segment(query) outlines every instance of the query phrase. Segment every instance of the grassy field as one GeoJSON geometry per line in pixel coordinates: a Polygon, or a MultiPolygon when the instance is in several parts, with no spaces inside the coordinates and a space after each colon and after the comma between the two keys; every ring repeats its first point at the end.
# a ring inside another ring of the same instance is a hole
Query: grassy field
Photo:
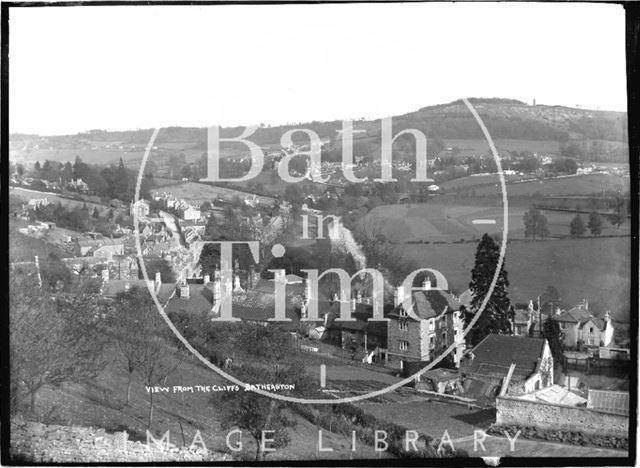
{"type": "MultiPolygon", "coordinates": [[[[507,196],[526,196],[537,195],[549,196],[602,194],[603,190],[616,190],[620,189],[624,192],[629,191],[630,181],[629,177],[625,177],[603,174],[586,175],[542,180],[533,180],[522,182],[513,182],[521,177],[517,176],[505,176],[506,180],[511,182],[507,184],[507,196]]],[[[476,196],[501,194],[498,175],[486,176],[471,176],[444,182],[441,186],[446,190],[473,189],[476,196]],[[492,181],[494,185],[486,185],[492,181]]]]}
{"type": "Polygon", "coordinates": [[[106,165],[119,163],[118,162],[121,157],[127,165],[138,164],[142,159],[144,153],[141,151],[132,151],[128,152],[118,149],[110,149],[98,148],[96,149],[62,149],[50,150],[46,149],[36,150],[29,153],[12,153],[11,158],[11,162],[32,163],[38,161],[42,162],[46,160],[56,161],[64,163],[68,161],[74,163],[76,156],[80,156],[85,163],[92,164],[106,165]]]}
{"type": "MultiPolygon", "coordinates": [[[[33,199],[47,198],[48,202],[56,204],[59,202],[64,206],[69,207],[81,207],[86,203],[87,207],[91,210],[96,206],[100,212],[101,211],[112,208],[104,204],[72,199],[52,192],[45,192],[15,187],[10,187],[10,195],[20,198],[26,201],[33,199]]],[[[116,215],[119,213],[128,214],[129,210],[128,205],[124,208],[113,208],[116,215]]]]}
{"type": "Polygon", "coordinates": [[[67,251],[57,246],[40,239],[22,234],[17,230],[22,227],[26,227],[27,223],[23,221],[11,221],[9,224],[9,259],[13,262],[33,262],[36,255],[42,258],[46,258],[51,252],[61,258],[73,257],[73,255],[67,251]]]}
{"type": "MultiPolygon", "coordinates": [[[[146,441],[146,417],[148,409],[148,396],[142,383],[135,375],[130,404],[126,405],[124,400],[127,383],[125,367],[117,358],[94,380],[76,384],[66,384],[58,388],[44,387],[39,394],[37,402],[37,411],[52,423],[58,424],[100,427],[112,431],[128,430],[131,440],[146,441]]],[[[157,437],[170,430],[170,441],[179,446],[191,444],[196,431],[200,431],[205,444],[209,450],[230,453],[225,440],[227,432],[221,429],[221,423],[210,393],[197,392],[193,393],[160,393],[155,396],[154,422],[152,432],[157,437]]],[[[317,451],[318,427],[295,414],[289,414],[297,423],[289,432],[292,441],[285,447],[268,456],[266,461],[293,459],[310,460],[321,459],[378,458],[372,447],[357,443],[355,452],[350,452],[352,438],[323,430],[323,445],[334,448],[334,452],[321,452],[317,451]]],[[[174,355],[176,371],[160,384],[164,386],[184,385],[189,386],[199,385],[228,384],[221,377],[197,363],[189,356],[174,355]]],[[[255,453],[255,444],[247,432],[243,431],[242,441],[243,447],[241,454],[252,460],[255,453]]]]}
{"type": "MultiPolygon", "coordinates": [[[[191,202],[198,205],[206,201],[212,201],[221,198],[230,199],[237,195],[244,198],[250,194],[231,189],[193,182],[182,182],[165,186],[156,189],[162,192],[166,192],[174,196],[191,202]]],[[[267,204],[273,204],[273,199],[266,197],[257,196],[259,200],[267,204]]]]}
{"type": "MultiPolygon", "coordinates": [[[[557,154],[559,151],[559,143],[555,141],[529,140],[499,139],[495,139],[494,143],[499,153],[505,151],[528,151],[537,153],[552,154],[557,154]]],[[[461,158],[474,155],[489,154],[490,150],[486,139],[445,139],[445,147],[458,147],[461,151],[456,158],[461,158]]]]}
{"type": "MultiPolygon", "coordinates": [[[[508,243],[505,260],[510,282],[509,294],[512,301],[524,303],[542,293],[550,285],[557,288],[565,302],[577,303],[584,298],[588,299],[594,310],[610,309],[617,320],[629,321],[630,273],[630,238],[585,238],[574,240],[520,241],[508,243]]],[[[475,243],[453,244],[404,245],[403,250],[405,257],[416,261],[420,267],[434,268],[442,272],[449,282],[449,287],[461,292],[467,289],[470,282],[476,247],[475,243]]]]}
{"type": "MultiPolygon", "coordinates": [[[[478,239],[485,233],[503,233],[504,214],[502,206],[462,206],[437,203],[419,204],[387,205],[376,207],[366,217],[364,223],[377,219],[384,223],[383,231],[395,242],[433,241],[440,242],[454,242],[463,239],[467,240],[478,239]],[[495,220],[495,224],[474,224],[473,221],[479,219],[495,220]]],[[[570,235],[569,226],[575,214],[570,212],[544,211],[551,237],[564,237],[570,235]]],[[[513,239],[524,239],[524,213],[529,209],[521,206],[510,206],[508,210],[508,238],[513,239]]],[[[629,222],[623,224],[619,229],[604,220],[602,235],[627,235],[629,231],[629,222]]],[[[583,215],[583,219],[586,223],[588,215],[583,215]]]]}

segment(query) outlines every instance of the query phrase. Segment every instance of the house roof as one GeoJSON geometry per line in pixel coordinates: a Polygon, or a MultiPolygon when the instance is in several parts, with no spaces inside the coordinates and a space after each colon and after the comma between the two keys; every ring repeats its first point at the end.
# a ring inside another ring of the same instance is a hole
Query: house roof
{"type": "MultiPolygon", "coordinates": [[[[145,279],[131,280],[124,280],[112,279],[114,280],[109,280],[104,284],[103,291],[103,295],[106,297],[114,297],[119,293],[127,291],[127,284],[131,288],[136,287],[147,290],[147,285],[145,279]]],[[[160,289],[156,295],[161,304],[165,304],[172,294],[174,293],[175,287],[175,283],[162,283],[160,289]]]]}
{"type": "Polygon", "coordinates": [[[555,317],[558,322],[571,323],[576,323],[580,329],[591,320],[600,331],[604,330],[606,325],[603,319],[593,316],[584,306],[580,305],[566,311],[562,311],[561,314],[555,317]]]}
{"type": "Polygon", "coordinates": [[[630,405],[629,396],[628,392],[597,390],[590,389],[588,395],[587,408],[623,415],[629,415],[630,405]]]}
{"type": "Polygon", "coordinates": [[[123,241],[120,239],[101,238],[99,239],[78,239],[77,242],[79,246],[84,247],[91,247],[95,246],[100,247],[111,245],[123,245],[123,241]]]}
{"type": "MultiPolygon", "coordinates": [[[[245,320],[264,322],[275,317],[275,295],[252,291],[241,294],[234,294],[232,305],[232,317],[245,320]]],[[[189,283],[189,297],[185,298],[174,295],[169,301],[165,308],[165,312],[178,312],[197,313],[210,312],[213,306],[213,293],[211,285],[189,283]]],[[[299,321],[299,317],[289,301],[285,310],[285,316],[291,319],[291,322],[273,322],[286,328],[294,328],[299,321]]]]}
{"type": "MultiPolygon", "coordinates": [[[[431,289],[433,290],[422,290],[412,291],[412,303],[414,313],[422,319],[429,319],[437,317],[448,311],[456,311],[460,309],[460,301],[453,295],[445,291],[431,289]]],[[[399,304],[388,316],[395,318],[399,317],[399,313],[403,306],[399,304]]]]}
{"type": "Polygon", "coordinates": [[[527,379],[538,368],[538,359],[542,357],[546,339],[540,338],[532,338],[520,336],[508,335],[488,334],[472,351],[473,358],[468,360],[466,367],[467,372],[488,375],[505,375],[513,362],[516,366],[512,377],[517,380],[527,379]]]}
{"type": "Polygon", "coordinates": [[[329,311],[328,328],[331,329],[367,333],[366,334],[386,337],[387,333],[387,321],[374,321],[370,320],[373,316],[373,309],[371,305],[362,303],[356,303],[355,310],[351,312],[351,317],[357,319],[354,321],[341,321],[337,320],[340,315],[340,302],[336,301],[331,304],[329,311]]]}
{"type": "Polygon", "coordinates": [[[524,324],[528,323],[531,319],[531,316],[528,310],[517,309],[516,311],[515,309],[514,323],[524,324]]]}

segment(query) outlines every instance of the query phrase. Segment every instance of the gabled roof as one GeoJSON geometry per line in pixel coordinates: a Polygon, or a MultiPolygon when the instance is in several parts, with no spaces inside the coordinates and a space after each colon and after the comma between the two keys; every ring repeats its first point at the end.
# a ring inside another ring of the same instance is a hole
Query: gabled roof
{"type": "Polygon", "coordinates": [[[554,317],[558,322],[571,323],[576,323],[580,329],[591,320],[601,331],[605,329],[605,323],[603,319],[593,316],[584,306],[580,305],[573,308],[567,311],[562,311],[560,315],[554,317]]]}
{"type": "Polygon", "coordinates": [[[118,238],[114,239],[108,238],[101,238],[99,239],[78,239],[77,242],[79,246],[84,247],[82,246],[90,247],[95,246],[100,247],[110,245],[123,245],[123,240],[118,238]]]}
{"type": "MultiPolygon", "coordinates": [[[[431,290],[424,290],[412,291],[412,303],[414,313],[422,319],[429,319],[437,317],[447,312],[459,310],[461,305],[458,299],[448,292],[433,289],[431,290]]],[[[398,318],[403,305],[399,305],[388,315],[393,318],[398,318]]]]}
{"type": "Polygon", "coordinates": [[[531,319],[531,315],[529,311],[528,310],[516,309],[514,319],[514,323],[524,324],[528,323],[531,319]]]}
{"type": "Polygon", "coordinates": [[[505,375],[513,362],[516,366],[513,378],[521,380],[525,379],[535,372],[538,366],[538,359],[542,358],[546,339],[540,338],[533,338],[511,335],[488,334],[472,351],[473,359],[469,359],[466,365],[467,372],[488,375],[505,375]]]}
{"type": "MultiPolygon", "coordinates": [[[[137,287],[143,290],[148,290],[145,279],[131,280],[122,280],[114,279],[112,280],[108,280],[104,285],[102,294],[106,297],[115,297],[118,293],[127,291],[127,284],[129,288],[137,287]]],[[[160,289],[156,295],[160,303],[165,304],[166,302],[173,293],[175,289],[175,284],[171,283],[164,283],[160,285],[160,289]]]]}
{"type": "Polygon", "coordinates": [[[355,309],[351,314],[351,317],[357,319],[353,321],[341,321],[337,320],[340,315],[340,302],[336,301],[331,306],[329,311],[328,328],[332,329],[359,332],[366,332],[370,335],[382,336],[387,337],[387,321],[374,321],[370,320],[373,316],[373,309],[371,304],[357,303],[355,309]]]}
{"type": "MultiPolygon", "coordinates": [[[[232,305],[232,317],[250,321],[268,322],[268,319],[275,318],[275,295],[262,293],[254,291],[249,291],[242,294],[234,294],[232,305]]],[[[198,314],[210,312],[213,306],[213,291],[211,285],[189,283],[189,297],[180,297],[176,293],[165,307],[165,313],[176,312],[182,312],[198,314]]],[[[285,310],[285,316],[291,319],[291,322],[273,322],[276,324],[280,324],[286,328],[294,328],[300,319],[288,299],[285,310]]]]}

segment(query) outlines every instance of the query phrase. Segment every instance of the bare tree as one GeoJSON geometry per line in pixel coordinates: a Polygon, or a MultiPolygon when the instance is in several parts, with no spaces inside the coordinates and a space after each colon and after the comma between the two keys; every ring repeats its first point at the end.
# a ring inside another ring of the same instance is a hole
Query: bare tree
{"type": "MultiPolygon", "coordinates": [[[[110,329],[118,350],[124,361],[125,368],[128,373],[128,380],[126,394],[126,403],[129,404],[131,388],[134,372],[139,375],[147,387],[153,387],[173,372],[176,367],[168,348],[169,344],[165,337],[166,331],[148,291],[135,287],[130,290],[118,294],[109,309],[109,321],[110,329]]],[[[148,391],[149,401],[148,426],[152,424],[154,404],[153,391],[148,391]]]]}
{"type": "Polygon", "coordinates": [[[39,288],[35,275],[13,269],[10,274],[10,338],[12,410],[16,410],[19,403],[26,397],[30,397],[30,411],[35,414],[37,392],[45,385],[59,385],[65,382],[76,381],[84,381],[95,376],[104,368],[105,362],[103,351],[105,344],[100,312],[100,300],[96,295],[80,293],[72,295],[51,293],[39,288]]]}

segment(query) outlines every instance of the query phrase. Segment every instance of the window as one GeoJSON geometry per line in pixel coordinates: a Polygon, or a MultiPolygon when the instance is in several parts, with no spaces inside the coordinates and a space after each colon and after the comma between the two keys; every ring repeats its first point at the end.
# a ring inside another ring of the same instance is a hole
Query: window
{"type": "Polygon", "coordinates": [[[405,351],[408,350],[409,344],[407,341],[401,340],[399,343],[399,348],[401,351],[405,351]]]}
{"type": "Polygon", "coordinates": [[[593,333],[594,330],[593,327],[590,327],[589,329],[589,333],[593,333]]]}
{"type": "Polygon", "coordinates": [[[428,322],[429,328],[428,326],[429,330],[429,331],[433,331],[435,327],[434,320],[430,319],[428,322]]]}
{"type": "Polygon", "coordinates": [[[445,347],[447,346],[447,334],[448,333],[444,332],[442,334],[442,346],[445,347]]]}
{"type": "Polygon", "coordinates": [[[402,308],[400,310],[400,315],[401,317],[405,317],[407,316],[407,312],[402,308]]]}
{"type": "Polygon", "coordinates": [[[435,345],[435,335],[430,335],[429,340],[430,349],[431,347],[432,349],[435,345]]]}
{"type": "Polygon", "coordinates": [[[407,322],[403,321],[399,321],[401,322],[398,322],[399,330],[402,331],[408,331],[408,326],[407,322]]]}

